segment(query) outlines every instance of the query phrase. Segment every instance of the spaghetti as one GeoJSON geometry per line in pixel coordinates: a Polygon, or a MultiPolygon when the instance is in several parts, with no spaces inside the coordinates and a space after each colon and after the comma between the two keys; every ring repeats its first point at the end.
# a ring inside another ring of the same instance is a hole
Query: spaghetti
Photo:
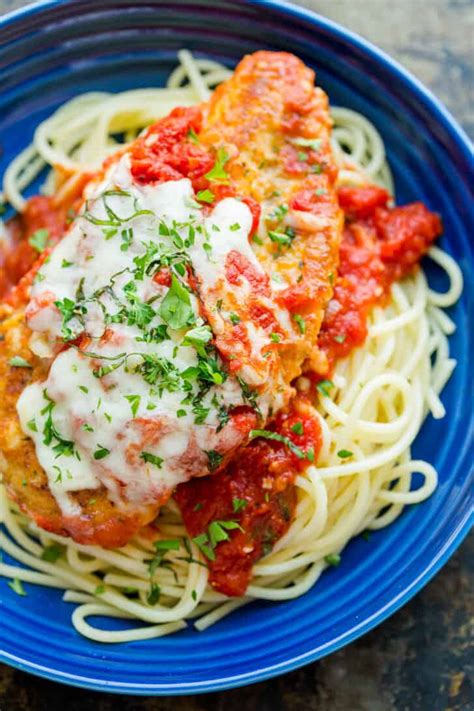
{"type": "MultiPolygon", "coordinates": [[[[77,631],[93,640],[110,643],[155,638],[183,629],[189,619],[201,631],[253,599],[286,600],[306,593],[328,565],[337,565],[346,544],[362,531],[379,529],[393,522],[406,505],[422,501],[433,493],[437,484],[436,471],[429,463],[411,459],[410,448],[429,412],[437,419],[445,414],[439,395],[457,363],[449,357],[448,337],[456,327],[443,309],[455,303],[462,290],[462,276],[456,263],[440,248],[431,248],[430,257],[445,271],[451,284],[443,295],[430,290],[422,270],[392,286],[388,305],[374,308],[369,319],[369,332],[364,345],[336,364],[330,387],[320,388],[315,408],[321,425],[323,442],[318,461],[296,477],[297,508],[288,531],[253,568],[253,578],[244,597],[231,600],[208,585],[208,571],[198,547],[188,537],[178,507],[172,500],[161,510],[157,523],[164,546],[155,570],[150,588],[150,564],[158,550],[145,529],[122,549],[112,550],[79,544],[39,529],[9,502],[4,488],[0,486],[0,519],[6,531],[0,533],[0,548],[25,568],[0,561],[0,576],[65,590],[63,600],[77,604],[71,619],[77,631]],[[90,620],[98,615],[125,620],[117,630],[104,630],[90,620]],[[413,475],[422,475],[423,485],[412,490],[413,475]]],[[[186,51],[179,52],[180,66],[172,73],[166,89],[147,89],[117,94],[93,93],[74,98],[38,127],[32,144],[6,170],[3,196],[20,212],[24,205],[23,190],[47,166],[52,168],[43,188],[47,194],[61,196],[73,189],[78,173],[96,170],[106,156],[118,149],[117,133],[127,142],[133,140],[147,124],[165,115],[176,105],[187,106],[208,98],[210,88],[229,76],[228,70],[209,60],[196,60],[186,51]]],[[[363,184],[368,178],[392,191],[392,181],[380,135],[363,116],[347,109],[333,109],[333,143],[340,167],[339,184],[363,184]]],[[[300,391],[309,390],[310,382],[304,375],[296,383],[300,391]]]]}

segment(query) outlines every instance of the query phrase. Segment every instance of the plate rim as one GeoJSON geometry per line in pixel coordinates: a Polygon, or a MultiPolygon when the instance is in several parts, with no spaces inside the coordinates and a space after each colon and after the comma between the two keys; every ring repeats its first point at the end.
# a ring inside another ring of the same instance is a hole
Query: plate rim
{"type": "MultiPolygon", "coordinates": [[[[346,646],[378,626],[396,612],[424,587],[444,565],[464,540],[474,524],[474,510],[471,506],[436,555],[419,574],[385,605],[370,616],[326,644],[282,662],[251,671],[226,677],[193,682],[149,683],[120,682],[77,675],[48,667],[0,650],[0,661],[12,667],[45,679],[80,688],[111,693],[144,696],[163,695],[176,696],[226,690],[260,682],[292,671],[326,656],[346,646]]],[[[308,9],[294,5],[286,0],[244,0],[244,4],[280,11],[288,17],[307,21],[330,32],[354,45],[393,73],[427,106],[437,122],[442,124],[462,154],[473,153],[473,146],[466,133],[449,111],[433,93],[407,69],[381,49],[353,31],[326,17],[308,9]]],[[[72,4],[70,0],[39,0],[9,13],[0,18],[0,29],[27,17],[61,5],[72,4]]],[[[238,4],[239,0],[232,0],[238,4]]]]}

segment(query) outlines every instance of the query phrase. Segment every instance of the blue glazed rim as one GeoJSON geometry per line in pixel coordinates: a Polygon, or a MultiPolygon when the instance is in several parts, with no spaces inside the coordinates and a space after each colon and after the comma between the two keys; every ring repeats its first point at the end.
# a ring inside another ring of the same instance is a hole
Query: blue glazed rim
{"type": "MultiPolygon", "coordinates": [[[[336,651],[373,629],[401,607],[419,591],[440,569],[459,546],[474,523],[474,511],[467,509],[466,513],[438,552],[421,571],[388,603],[361,622],[329,642],[283,662],[241,674],[201,681],[182,683],[153,683],[147,684],[104,680],[81,676],[40,665],[11,654],[0,652],[0,660],[14,667],[54,681],[94,690],[141,695],[165,694],[178,695],[223,690],[258,682],[291,671],[336,651]]],[[[275,0],[247,0],[242,4],[276,10],[290,19],[302,20],[351,45],[392,75],[394,80],[408,89],[446,132],[449,138],[464,157],[472,155],[472,147],[466,134],[446,109],[418,80],[394,60],[369,42],[329,20],[308,10],[275,0]]],[[[0,30],[13,25],[16,21],[37,15],[41,12],[61,5],[68,4],[68,0],[42,0],[34,5],[30,5],[9,14],[0,19],[0,30]]]]}

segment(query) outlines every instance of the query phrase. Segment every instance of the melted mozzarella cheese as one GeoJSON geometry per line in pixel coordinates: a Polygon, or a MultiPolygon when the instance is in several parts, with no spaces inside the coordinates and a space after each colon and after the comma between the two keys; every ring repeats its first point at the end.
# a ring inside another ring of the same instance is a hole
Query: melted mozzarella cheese
{"type": "Polygon", "coordinates": [[[252,223],[252,217],[248,206],[244,203],[233,198],[225,198],[217,204],[209,217],[205,219],[206,234],[190,249],[190,254],[196,273],[200,280],[204,293],[208,292],[215,287],[216,283],[225,277],[226,258],[233,251],[237,251],[247,259],[259,273],[264,274],[263,269],[257,259],[249,243],[249,235],[252,223]],[[206,253],[201,246],[205,240],[210,246],[206,253]]]}
{"type": "MultiPolygon", "coordinates": [[[[111,167],[102,182],[89,185],[83,210],[37,275],[27,310],[28,324],[34,332],[34,351],[44,356],[52,354],[51,344],[61,338],[78,343],[61,352],[53,361],[46,381],[25,388],[16,405],[23,431],[34,440],[38,458],[48,477],[50,488],[65,516],[79,513],[70,492],[105,486],[116,505],[144,505],[161,500],[180,482],[208,472],[212,458],[219,460],[246,440],[232,416],[233,409],[248,403],[239,378],[227,374],[216,350],[202,350],[213,334],[200,314],[215,311],[210,294],[223,289],[237,291],[225,280],[225,261],[232,250],[243,256],[257,273],[265,275],[248,242],[252,219],[248,206],[234,198],[223,199],[205,218],[195,199],[189,179],[142,186],[132,179],[128,155],[111,167]],[[195,294],[188,284],[187,267],[198,279],[200,290],[195,294]],[[174,300],[169,271],[178,285],[174,300]],[[187,319],[176,326],[184,310],[187,319]]],[[[266,380],[256,400],[263,416],[281,406],[287,396],[278,376],[277,381],[266,380]]],[[[246,324],[253,360],[262,360],[262,351],[271,342],[268,332],[252,323],[246,324]]],[[[249,386],[261,383],[248,363],[239,374],[249,386]]],[[[250,284],[243,283],[236,298],[245,302],[251,292],[250,284]]]]}
{"type": "MultiPolygon", "coordinates": [[[[260,387],[260,393],[264,400],[268,400],[267,386],[272,387],[273,395],[278,391],[271,375],[274,370],[276,355],[272,348],[271,329],[263,327],[249,316],[257,300],[253,285],[243,274],[238,283],[229,283],[227,274],[228,258],[236,252],[240,259],[263,283],[267,283],[267,274],[250,246],[249,235],[252,223],[252,215],[246,203],[228,197],[218,203],[212,213],[205,221],[205,231],[196,241],[190,252],[195,272],[200,284],[199,290],[204,302],[210,306],[208,318],[216,335],[227,335],[232,338],[232,325],[240,323],[250,347],[245,348],[239,338],[235,338],[235,355],[246,360],[237,372],[251,387],[260,387]],[[209,247],[206,253],[202,248],[205,241],[209,247]]],[[[281,311],[272,300],[272,285],[268,284],[267,294],[258,294],[258,302],[272,312],[277,323],[291,333],[292,328],[288,318],[281,320],[281,311]]],[[[285,397],[278,399],[278,408],[284,404],[285,397]]]]}

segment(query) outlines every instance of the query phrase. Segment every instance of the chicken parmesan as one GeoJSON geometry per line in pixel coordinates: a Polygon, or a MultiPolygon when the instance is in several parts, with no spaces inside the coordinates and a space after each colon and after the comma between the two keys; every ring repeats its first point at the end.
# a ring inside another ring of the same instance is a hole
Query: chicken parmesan
{"type": "Polygon", "coordinates": [[[335,189],[336,168],[330,146],[330,122],[326,95],[314,86],[314,74],[292,55],[261,52],[244,59],[232,78],[222,85],[208,104],[177,110],[155,124],[126,149],[111,157],[85,187],[79,211],[55,246],[45,252],[20,284],[25,307],[16,307],[3,323],[2,366],[1,447],[6,460],[5,482],[13,497],[41,526],[79,541],[109,546],[123,545],[139,527],[151,521],[179,483],[222,470],[242,446],[288,405],[294,392],[293,381],[311,358],[336,269],[342,220],[335,189]],[[36,471],[35,485],[23,487],[24,469],[36,471]]]}
{"type": "Polygon", "coordinates": [[[340,565],[349,540],[390,524],[407,505],[423,501],[436,489],[437,473],[430,463],[411,458],[411,446],[428,412],[437,419],[446,414],[439,396],[456,363],[449,355],[448,336],[455,327],[442,308],[457,301],[463,281],[455,261],[432,243],[442,234],[442,218],[420,202],[397,206],[382,139],[364,116],[345,108],[331,107],[312,70],[291,54],[262,51],[243,58],[233,73],[210,59],[196,59],[184,49],[166,88],[77,96],[38,126],[33,144],[6,169],[4,195],[16,212],[6,221],[0,246],[0,525],[0,545],[8,558],[0,563],[0,576],[21,596],[23,581],[65,588],[64,601],[78,604],[71,621],[78,632],[98,642],[123,642],[162,636],[192,625],[201,631],[250,600],[287,600],[306,593],[327,567],[340,565]],[[427,254],[447,273],[451,286],[441,295],[430,289],[419,261],[427,254]],[[44,162],[51,168],[39,194],[25,200],[19,190],[44,162]],[[104,630],[89,618],[99,615],[130,619],[130,626],[104,630]]]}

